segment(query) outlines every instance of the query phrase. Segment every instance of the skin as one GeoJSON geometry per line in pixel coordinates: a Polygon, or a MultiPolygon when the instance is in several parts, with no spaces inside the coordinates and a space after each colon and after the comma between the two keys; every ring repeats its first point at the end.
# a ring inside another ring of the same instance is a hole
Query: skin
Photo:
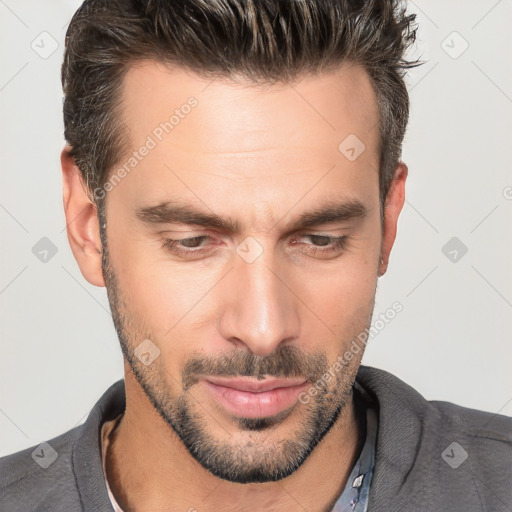
{"type": "MultiPolygon", "coordinates": [[[[241,374],[241,359],[261,378],[276,373],[271,364],[279,362],[278,354],[288,354],[291,368],[300,375],[310,363],[319,362],[318,371],[328,370],[358,334],[370,325],[378,279],[386,270],[404,200],[407,167],[401,163],[386,199],[384,222],[381,227],[378,180],[378,114],[376,98],[367,73],[359,66],[344,64],[334,71],[300,79],[291,84],[260,86],[226,80],[208,81],[180,68],[143,60],[130,68],[122,88],[123,120],[129,130],[132,151],[140,147],[157,126],[192,96],[199,102],[107,196],[106,216],[108,254],[101,242],[97,211],[66,148],[62,152],[64,202],[69,242],[84,278],[95,286],[106,286],[125,358],[126,412],[112,440],[107,467],[109,484],[125,511],[180,510],[329,510],[342,491],[362,446],[351,389],[364,351],[359,351],[307,405],[296,402],[284,417],[270,418],[261,430],[222,409],[200,381],[183,390],[183,370],[188,362],[200,358],[225,375],[241,374]],[[282,441],[310,440],[316,431],[311,420],[322,417],[323,436],[293,470],[278,480],[241,483],[220,476],[193,457],[180,435],[178,403],[185,404],[190,415],[203,427],[202,450],[214,441],[232,469],[273,460],[277,466],[293,459],[282,441]],[[239,233],[182,224],[149,225],[136,217],[137,209],[176,199],[241,224],[239,233]],[[322,207],[327,200],[358,200],[367,208],[365,217],[327,223],[293,233],[291,227],[302,212],[322,207]],[[202,255],[177,255],[162,246],[164,240],[202,236],[202,255]],[[356,134],[367,148],[355,161],[349,161],[337,148],[348,134],[356,134]],[[148,337],[161,353],[148,367],[133,356],[135,348],[148,337]],[[263,253],[249,264],[235,250],[249,236],[259,243],[263,253]],[[313,236],[347,236],[346,247],[322,253],[324,240],[313,236]]],[[[311,383],[319,375],[311,371],[311,383]]]]}

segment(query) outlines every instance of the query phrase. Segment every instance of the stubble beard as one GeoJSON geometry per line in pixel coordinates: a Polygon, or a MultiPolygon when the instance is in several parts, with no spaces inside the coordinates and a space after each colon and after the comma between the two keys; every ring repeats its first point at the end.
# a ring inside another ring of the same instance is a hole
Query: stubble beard
{"type": "Polygon", "coordinates": [[[235,483],[261,483],[275,481],[285,478],[296,471],[335,424],[352,400],[352,389],[360,361],[355,358],[338,372],[334,372],[334,378],[329,383],[323,377],[331,367],[324,353],[305,354],[290,346],[279,346],[272,354],[262,357],[249,352],[237,351],[216,359],[195,355],[186,363],[182,371],[181,392],[173,394],[168,383],[176,381],[165,368],[160,357],[147,367],[133,353],[139,341],[151,337],[130,312],[109,259],[105,233],[103,233],[102,267],[114,324],[124,356],[133,374],[155,409],[176,434],[194,459],[215,476],[235,483]],[[241,375],[261,378],[265,375],[280,377],[304,376],[317,391],[308,404],[297,403],[291,410],[270,418],[233,418],[233,431],[244,440],[231,442],[230,432],[221,432],[223,439],[211,432],[218,425],[192,395],[198,376],[201,372],[211,375],[241,375]],[[295,414],[296,418],[289,430],[283,429],[283,421],[295,414]]]}

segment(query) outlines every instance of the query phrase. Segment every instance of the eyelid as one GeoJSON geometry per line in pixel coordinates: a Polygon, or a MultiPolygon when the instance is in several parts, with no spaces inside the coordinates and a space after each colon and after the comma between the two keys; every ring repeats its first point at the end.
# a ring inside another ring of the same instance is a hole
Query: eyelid
{"type": "Polygon", "coordinates": [[[321,232],[317,233],[313,232],[309,231],[311,232],[300,233],[294,234],[293,239],[301,238],[305,237],[318,238],[327,238],[331,240],[333,242],[340,239],[345,238],[348,236],[346,233],[337,234],[321,232]]]}
{"type": "Polygon", "coordinates": [[[166,229],[158,232],[159,236],[164,236],[167,234],[186,234],[190,237],[200,236],[190,233],[199,233],[202,235],[213,233],[218,235],[218,232],[211,228],[204,228],[200,226],[194,227],[196,226],[188,226],[184,225],[182,229],[166,229]]]}
{"type": "MultiPolygon", "coordinates": [[[[294,238],[301,237],[321,237],[328,238],[332,240],[337,240],[345,237],[345,234],[337,235],[330,233],[319,232],[317,233],[309,231],[309,232],[300,233],[296,233],[292,235],[294,238]]],[[[195,234],[178,238],[169,238],[164,236],[163,239],[167,240],[171,239],[177,242],[198,238],[213,238],[210,234],[206,234],[202,233],[200,234],[195,234]]],[[[167,233],[181,233],[177,231],[174,232],[169,231],[164,232],[167,233]]]]}
{"type": "MultiPolygon", "coordinates": [[[[188,248],[180,245],[180,242],[196,239],[207,239],[212,237],[208,235],[197,235],[190,237],[185,237],[177,239],[167,238],[163,239],[162,248],[166,249],[172,253],[179,256],[181,255],[185,257],[207,256],[216,249],[215,247],[207,246],[203,246],[188,248]]],[[[308,233],[298,236],[309,237],[320,237],[330,239],[329,243],[325,246],[316,246],[313,244],[303,244],[309,247],[303,252],[307,255],[319,254],[327,257],[334,253],[341,255],[344,251],[348,242],[349,236],[347,235],[317,234],[308,233]]],[[[299,245],[295,240],[291,245],[299,245]]]]}

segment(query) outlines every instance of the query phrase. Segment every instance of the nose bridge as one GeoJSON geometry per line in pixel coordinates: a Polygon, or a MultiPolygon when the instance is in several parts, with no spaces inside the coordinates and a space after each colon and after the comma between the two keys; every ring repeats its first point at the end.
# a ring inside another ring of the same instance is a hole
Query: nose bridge
{"type": "Polygon", "coordinates": [[[270,354],[280,343],[298,336],[299,330],[299,319],[295,305],[294,296],[282,281],[284,280],[275,269],[275,257],[269,249],[262,252],[253,262],[248,262],[242,257],[236,256],[233,269],[229,274],[229,282],[224,283],[226,298],[221,314],[220,327],[222,336],[227,340],[240,344],[245,344],[254,354],[263,356],[270,354]]]}

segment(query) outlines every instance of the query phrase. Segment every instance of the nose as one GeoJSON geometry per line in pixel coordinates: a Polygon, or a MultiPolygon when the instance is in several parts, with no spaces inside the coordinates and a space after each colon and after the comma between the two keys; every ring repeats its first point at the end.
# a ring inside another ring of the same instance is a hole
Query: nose
{"type": "Polygon", "coordinates": [[[244,345],[256,355],[264,356],[273,352],[280,344],[290,342],[299,336],[300,325],[297,300],[287,280],[286,275],[275,265],[270,251],[264,251],[255,261],[249,263],[235,256],[234,266],[222,284],[223,289],[219,291],[223,297],[219,327],[221,336],[235,345],[244,345]]]}

